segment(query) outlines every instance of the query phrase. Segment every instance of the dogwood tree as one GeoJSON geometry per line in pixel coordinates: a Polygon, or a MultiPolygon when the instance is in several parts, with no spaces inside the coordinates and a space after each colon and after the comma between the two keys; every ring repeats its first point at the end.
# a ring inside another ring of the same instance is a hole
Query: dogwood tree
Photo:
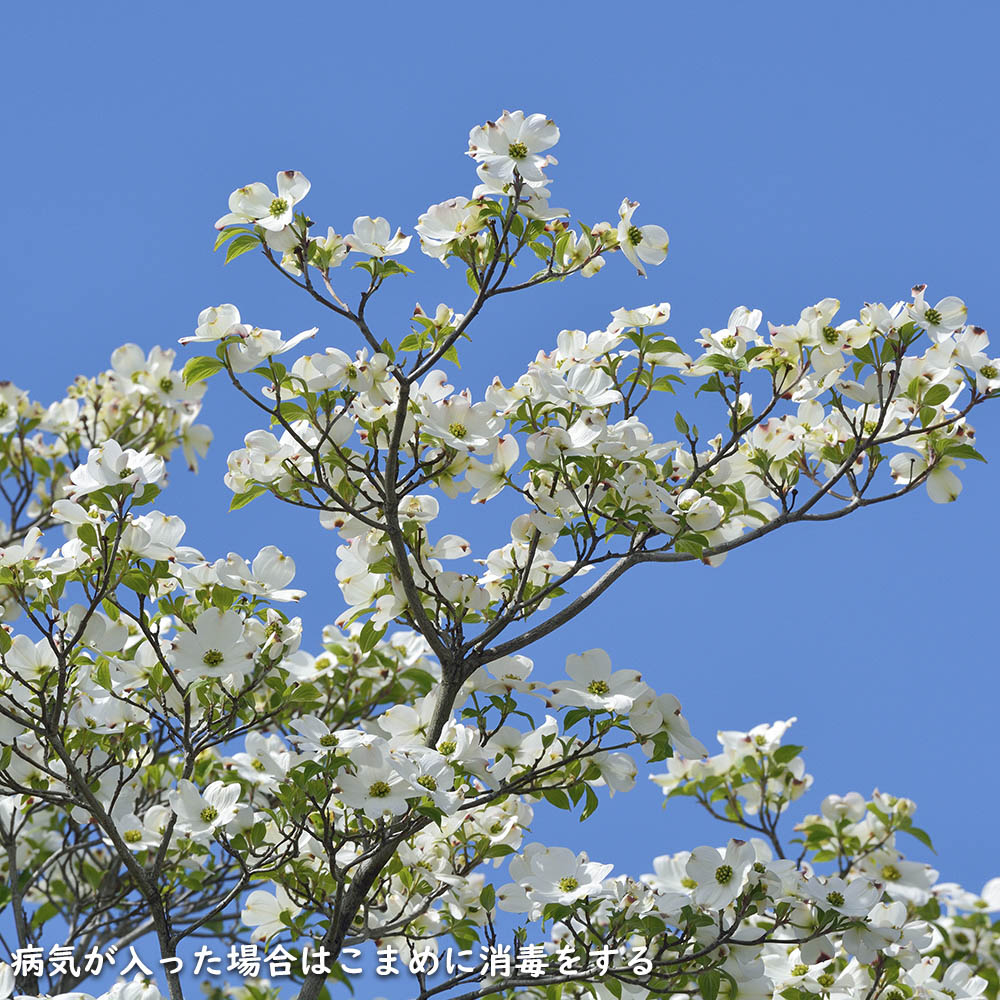
{"type": "Polygon", "coordinates": [[[776,325],[744,305],[691,341],[668,334],[669,303],[617,310],[601,330],[562,330],[513,383],[455,391],[455,362],[493,299],[546,283],[594,276],[618,254],[641,274],[667,257],[668,234],[624,198],[616,220],[574,224],[547,200],[557,126],[541,114],[506,113],[469,134],[479,185],[430,207],[407,234],[382,218],[358,217],[344,236],[304,212],[310,181],[294,170],[235,190],[217,227],[227,263],[253,250],[277,276],[298,286],[339,330],[315,351],[316,328],[287,337],[245,321],[232,303],[204,309],[179,361],[172,350],[120,347],[104,375],[75,382],[66,399],[45,408],[8,382],[0,390],[0,478],[6,521],[0,529],[0,829],[5,923],[0,995],[81,994],[114,956],[120,979],[105,996],[179,1000],[200,977],[216,995],[316,997],[349,981],[362,953],[405,975],[410,997],[700,997],[996,998],[1000,879],[971,893],[904,855],[908,838],[928,842],[904,797],[828,794],[818,814],[786,818],[812,781],[783,721],[720,735],[715,757],[690,731],[677,698],[596,648],[534,670],[529,647],[590,608],[621,576],[642,563],[721,562],[731,550],[793,523],[832,520],[922,489],[937,503],[956,499],[964,462],[979,459],[968,414],[1000,388],[1000,364],[958,297],[930,301],[921,285],[904,301],[865,304],[847,319],[831,297],[776,325]],[[228,384],[258,423],[227,461],[233,507],[271,501],[335,534],[344,611],[306,651],[291,558],[269,544],[252,555],[204,553],[186,544],[184,522],[160,507],[167,460],[179,445],[193,466],[211,437],[195,420],[208,379],[228,384]],[[626,792],[649,761],[667,797],[692,796],[736,837],[649,862],[646,874],[530,839],[536,808],[595,813],[608,790],[626,792]],[[464,276],[464,305],[415,308],[403,335],[375,328],[367,310],[386,282],[411,281],[415,233],[423,253],[464,276]],[[489,552],[446,529],[448,512],[469,501],[504,534],[489,552]]]}

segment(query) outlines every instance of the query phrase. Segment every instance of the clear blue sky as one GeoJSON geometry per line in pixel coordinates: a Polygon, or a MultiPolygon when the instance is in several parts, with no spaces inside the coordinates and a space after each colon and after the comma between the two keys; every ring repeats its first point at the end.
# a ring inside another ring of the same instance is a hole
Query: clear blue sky
{"type": "MultiPolygon", "coordinates": [[[[495,372],[509,380],[564,327],[600,328],[616,306],[672,301],[671,331],[683,342],[745,303],[781,323],[828,294],[852,311],[865,301],[903,299],[914,282],[930,283],[929,299],[958,294],[998,345],[996,55],[1000,7],[986,3],[557,4],[521,10],[452,3],[282,6],[246,1],[197,4],[18,5],[5,15],[4,114],[3,376],[48,400],[80,372],[96,372],[119,343],[177,345],[204,306],[232,300],[251,322],[292,333],[319,323],[321,345],[353,346],[349,333],[248,257],[224,269],[212,252],[213,226],[232,188],[294,167],[310,177],[309,213],[343,233],[357,214],[383,215],[408,231],[428,205],[471,190],[476,178],[465,151],[469,128],[506,108],[545,112],[563,129],[551,200],[587,220],[612,219],[623,195],[641,201],[637,221],[662,223],[671,235],[670,259],[643,282],[618,258],[596,279],[548,287],[498,309],[483,321],[458,381],[479,393],[495,372]]],[[[965,491],[955,505],[934,506],[923,493],[831,524],[787,529],[730,557],[723,568],[650,567],[627,578],[591,614],[533,652],[540,677],[560,677],[565,653],[600,646],[680,698],[697,734],[714,746],[714,731],[799,715],[795,733],[822,793],[880,788],[918,801],[918,822],[935,836],[942,875],[976,890],[999,869],[992,832],[998,826],[995,530],[1000,471],[1000,407],[977,418],[981,451],[998,460],[964,473],[965,491]]],[[[225,386],[213,384],[203,413],[218,437],[197,481],[179,470],[160,507],[186,518],[189,542],[216,556],[274,541],[297,559],[312,644],[343,606],[333,579],[335,538],[295,512],[262,501],[231,517],[221,476],[252,418],[225,386]]],[[[539,819],[539,835],[641,875],[653,855],[725,838],[681,804],[661,812],[658,791],[642,778],[634,795],[618,796],[587,824],[539,819]]],[[[461,306],[468,292],[461,275],[415,253],[406,260],[419,271],[374,311],[388,332],[402,329],[413,301],[461,306]]]]}

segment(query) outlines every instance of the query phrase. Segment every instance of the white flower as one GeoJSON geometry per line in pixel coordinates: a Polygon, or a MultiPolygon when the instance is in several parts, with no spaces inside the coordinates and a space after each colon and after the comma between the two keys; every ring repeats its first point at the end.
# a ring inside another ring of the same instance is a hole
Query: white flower
{"type": "Polygon", "coordinates": [[[756,858],[753,845],[737,840],[730,840],[724,856],[712,847],[700,847],[695,849],[688,860],[685,869],[688,877],[696,883],[693,893],[694,902],[715,909],[722,909],[734,901],[741,891],[746,871],[756,858]]]}
{"type": "Polygon", "coordinates": [[[821,811],[824,817],[834,822],[844,819],[854,823],[858,822],[865,816],[867,809],[867,804],[863,796],[856,792],[851,792],[844,796],[833,794],[826,796],[821,803],[821,811]]]}
{"type": "Polygon", "coordinates": [[[303,340],[315,336],[318,328],[312,328],[301,332],[287,341],[283,340],[280,331],[267,329],[242,324],[229,331],[239,337],[226,345],[227,357],[235,373],[244,373],[262,364],[266,359],[284,354],[303,340]]]}
{"type": "Polygon", "coordinates": [[[897,483],[908,484],[926,473],[925,483],[928,496],[934,503],[946,503],[955,501],[962,490],[962,483],[956,474],[952,471],[953,467],[964,468],[964,462],[946,456],[938,458],[929,472],[926,459],[921,455],[909,453],[901,453],[892,457],[890,461],[891,476],[897,483]]]}
{"type": "Polygon", "coordinates": [[[106,994],[102,995],[98,1000],[163,1000],[162,996],[155,984],[141,973],[137,973],[130,982],[117,982],[113,984],[106,994]]]}
{"type": "Polygon", "coordinates": [[[491,407],[485,403],[473,404],[468,389],[435,403],[428,403],[424,412],[424,428],[427,433],[440,439],[443,444],[460,452],[492,453],[498,444],[499,433],[503,426],[503,418],[496,416],[491,407]]]}
{"type": "Polygon", "coordinates": [[[490,466],[479,463],[470,464],[465,474],[465,479],[476,491],[470,502],[474,503],[484,503],[501,492],[506,484],[511,469],[518,459],[519,449],[516,438],[512,435],[502,435],[499,440],[490,466]]]}
{"type": "MultiPolygon", "coordinates": [[[[40,528],[34,527],[28,530],[20,541],[10,543],[0,547],[0,566],[11,566],[30,558],[42,534],[40,528]]],[[[57,501],[54,508],[61,504],[65,506],[69,501],[57,501]]]]}
{"type": "Polygon", "coordinates": [[[630,716],[630,724],[633,730],[641,736],[649,736],[661,731],[666,731],[669,735],[671,747],[676,751],[688,757],[700,758],[709,755],[704,745],[690,734],[689,724],[681,713],[681,706],[677,698],[671,694],[664,694],[657,697],[650,688],[648,694],[641,697],[633,704],[630,716]]]}
{"type": "Polygon", "coordinates": [[[528,912],[534,904],[557,903],[565,906],[585,897],[591,898],[603,894],[602,882],[612,870],[613,865],[590,862],[586,853],[575,854],[570,848],[547,848],[539,843],[527,844],[521,855],[512,859],[508,870],[515,882],[501,888],[498,894],[498,903],[501,909],[511,912],[528,912]]]}
{"type": "Polygon", "coordinates": [[[215,342],[234,332],[234,328],[240,325],[241,321],[240,314],[236,306],[230,303],[204,309],[199,313],[197,326],[194,336],[180,338],[179,343],[183,345],[195,342],[215,342]]]}
{"type": "Polygon", "coordinates": [[[275,195],[263,182],[256,182],[234,191],[229,198],[230,212],[216,221],[215,228],[222,229],[228,226],[244,224],[255,224],[270,232],[280,232],[293,220],[294,206],[304,198],[310,189],[310,183],[299,171],[279,171],[276,178],[277,190],[275,195]]]}
{"type": "Polygon", "coordinates": [[[823,910],[834,910],[844,916],[851,917],[862,917],[867,915],[880,896],[880,890],[865,878],[857,878],[849,883],[837,876],[824,879],[815,878],[808,881],[805,886],[805,893],[823,910]]]}
{"type": "Polygon", "coordinates": [[[367,254],[374,257],[382,258],[403,253],[408,249],[411,237],[403,235],[401,229],[397,228],[396,233],[392,234],[388,221],[384,217],[373,218],[365,216],[354,219],[354,230],[352,234],[347,235],[344,241],[351,251],[367,254]]]}
{"type": "Polygon", "coordinates": [[[345,805],[362,810],[368,818],[377,819],[387,812],[397,816],[408,810],[407,796],[416,796],[412,786],[395,768],[379,746],[373,745],[369,747],[358,747],[352,750],[351,757],[356,773],[340,772],[337,776],[341,798],[345,805]]]}
{"type": "Polygon", "coordinates": [[[70,475],[70,497],[74,500],[93,492],[112,486],[124,485],[132,487],[149,484],[158,484],[164,479],[165,467],[163,459],[158,456],[123,448],[113,439],[109,439],[103,445],[90,449],[86,465],[77,467],[70,475]]]}
{"type": "Polygon", "coordinates": [[[447,813],[453,813],[462,795],[453,790],[455,782],[455,771],[438,751],[424,747],[410,747],[400,752],[396,758],[399,768],[411,785],[417,795],[428,796],[437,807],[447,813]]]}
{"type": "Polygon", "coordinates": [[[454,197],[442,203],[430,206],[426,212],[420,216],[415,229],[420,237],[421,249],[425,254],[440,260],[448,267],[446,256],[452,241],[476,234],[483,226],[478,204],[465,197],[454,197]]]}
{"type": "Polygon", "coordinates": [[[559,128],[543,114],[524,115],[523,111],[505,111],[496,122],[489,121],[470,130],[468,155],[477,161],[481,175],[501,185],[513,183],[515,172],[530,186],[541,186],[547,182],[542,170],[549,164],[556,162],[552,156],[540,154],[559,140],[559,128]]]}
{"type": "Polygon", "coordinates": [[[307,715],[293,720],[291,725],[298,735],[290,738],[296,744],[300,753],[313,758],[322,757],[329,753],[346,753],[358,746],[370,746],[378,738],[355,729],[341,730],[332,730],[323,722],[315,716],[307,715]]]}
{"type": "Polygon", "coordinates": [[[639,204],[626,198],[622,201],[619,211],[620,220],[617,232],[619,245],[626,257],[643,277],[646,273],[643,262],[655,265],[661,264],[667,255],[669,242],[668,233],[658,225],[637,226],[632,221],[632,214],[639,204]]]}
{"type": "Polygon", "coordinates": [[[610,656],[602,649],[592,649],[580,655],[568,655],[566,662],[566,671],[572,680],[559,682],[551,686],[553,701],[558,704],[583,706],[593,711],[613,712],[621,715],[630,711],[635,700],[642,696],[646,687],[641,681],[641,675],[633,670],[620,670],[612,673],[610,656]]]}
{"type": "Polygon", "coordinates": [[[203,678],[219,679],[229,687],[237,686],[253,669],[255,650],[244,637],[244,624],[240,616],[233,610],[223,611],[210,607],[195,619],[194,630],[181,633],[174,642],[170,658],[179,682],[186,685],[203,678]]]}
{"type": "Polygon", "coordinates": [[[608,328],[609,332],[617,332],[631,327],[640,328],[665,324],[669,319],[671,308],[670,302],[660,302],[662,303],[632,309],[620,308],[612,311],[612,322],[608,328]]]}
{"type": "Polygon", "coordinates": [[[925,284],[920,284],[912,289],[914,296],[913,304],[907,307],[907,312],[911,320],[925,329],[931,339],[936,343],[940,343],[964,326],[967,318],[967,307],[961,299],[951,296],[942,299],[932,308],[924,300],[925,284]]]}
{"type": "Polygon", "coordinates": [[[239,807],[240,786],[235,783],[224,784],[220,781],[212,782],[201,794],[191,781],[183,779],[178,782],[178,789],[167,795],[171,808],[178,818],[177,829],[195,840],[206,841],[210,839],[217,828],[226,826],[236,818],[239,807]]]}
{"type": "Polygon", "coordinates": [[[256,890],[247,895],[241,915],[241,921],[253,929],[251,940],[266,940],[285,929],[286,924],[281,917],[294,917],[301,912],[301,907],[293,901],[284,887],[276,882],[274,894],[264,890],[256,890]]]}
{"type": "Polygon", "coordinates": [[[225,560],[219,559],[212,565],[220,583],[224,586],[280,602],[297,601],[304,597],[305,591],[286,588],[295,576],[296,568],[294,560],[280,551],[275,545],[261,548],[250,567],[240,555],[231,552],[225,560]]]}

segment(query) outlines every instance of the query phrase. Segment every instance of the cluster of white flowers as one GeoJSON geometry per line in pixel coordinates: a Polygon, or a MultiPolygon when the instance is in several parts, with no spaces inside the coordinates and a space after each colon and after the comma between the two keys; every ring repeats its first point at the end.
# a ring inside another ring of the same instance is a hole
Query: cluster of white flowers
{"type": "MultiPolygon", "coordinates": [[[[597,649],[569,656],[562,672],[536,668],[522,650],[584,611],[627,570],[643,562],[722,561],[731,549],[786,524],[843,515],[924,487],[935,502],[956,499],[963,462],[979,458],[967,414],[1000,390],[1000,365],[957,297],[928,304],[923,285],[895,305],[870,304],[840,323],[834,298],[803,309],[796,323],[764,326],[761,311],[742,306],[684,346],[665,332],[669,303],[617,309],[602,330],[562,330],[509,387],[496,378],[480,396],[448,382],[462,340],[492,297],[580,274],[593,277],[617,250],[641,273],[667,256],[666,230],[632,221],[637,203],[623,199],[616,224],[573,225],[547,202],[557,128],[546,116],[511,112],[472,130],[468,145],[480,182],[470,195],[433,204],[415,225],[425,255],[464,267],[472,298],[465,311],[414,308],[409,332],[397,342],[374,334],[365,309],[385,281],[412,273],[400,260],[412,240],[381,217],[356,217],[352,233],[317,235],[300,206],[311,184],[295,170],[236,190],[217,226],[229,261],[252,249],[357,333],[361,343],[303,353],[316,327],[290,337],[245,323],[232,303],[204,309],[184,344],[213,352],[173,371],[173,351],[118,349],[110,370],[45,410],[8,383],[0,387],[0,476],[10,482],[14,523],[0,530],[0,602],[6,622],[0,631],[0,907],[12,909],[17,945],[29,948],[55,919],[73,941],[114,945],[151,931],[169,960],[181,942],[216,922],[232,937],[242,922],[259,941],[313,939],[335,960],[344,945],[375,941],[408,954],[447,938],[468,949],[495,940],[497,907],[549,926],[552,969],[530,984],[483,972],[475,993],[642,999],[669,995],[898,1000],[996,1000],[998,881],[975,896],[902,855],[898,834],[925,840],[907,799],[832,795],[799,823],[797,858],[778,834],[778,822],[812,782],[783,722],[719,735],[724,751],[710,758],[677,702],[597,649]],[[347,608],[324,630],[318,656],[303,649],[303,623],[281,609],[297,599],[294,560],[273,546],[212,559],[184,542],[185,522],[155,508],[171,450],[181,444],[192,467],[211,437],[195,420],[205,380],[222,370],[268,417],[227,460],[234,509],[263,495],[310,510],[339,537],[335,575],[347,608]],[[667,762],[655,779],[669,797],[688,796],[750,837],[655,859],[653,874],[634,879],[571,849],[524,841],[541,804],[590,816],[606,795],[630,790],[645,762],[667,762]],[[507,542],[477,557],[470,541],[435,525],[465,493],[480,510],[501,496],[515,508],[507,542]],[[681,391],[718,404],[721,426],[706,438],[679,410],[664,418],[662,404],[681,391]],[[330,273],[352,253],[366,279],[353,307],[333,290],[330,273]],[[522,253],[542,266],[515,281],[511,267],[522,253]],[[58,524],[66,540],[49,551],[43,535],[58,524]],[[499,889],[486,875],[510,858],[499,889]],[[583,592],[577,579],[596,569],[600,578],[583,592]],[[594,949],[608,960],[598,970],[585,964],[594,949]]],[[[43,984],[0,967],[0,995],[40,993],[43,984]]],[[[109,1000],[159,1000],[156,988],[137,981],[102,995],[109,1000]]],[[[317,999],[325,976],[307,973],[301,1000],[317,999]]],[[[84,977],[64,975],[49,992],[75,990],[84,977]]],[[[183,985],[166,973],[173,1000],[183,985]]],[[[275,995],[261,984],[247,998],[275,995]]]]}
{"type": "Polygon", "coordinates": [[[1000,878],[989,881],[979,895],[938,880],[938,872],[927,864],[906,860],[896,841],[901,832],[927,842],[927,834],[912,825],[914,802],[875,791],[869,800],[855,792],[825,797],[819,815],[807,815],[796,825],[801,849],[793,858],[777,832],[777,818],[809,783],[798,747],[781,743],[790,720],[739,732],[719,732],[723,752],[714,758],[671,762],[670,775],[655,778],[669,795],[692,796],[715,815],[746,827],[752,836],[717,848],[706,846],[656,858],[641,880],[609,876],[611,865],[598,865],[567,850],[528,845],[509,868],[516,881],[498,893],[501,908],[554,919],[549,953],[590,942],[620,955],[638,951],[648,959],[649,980],[626,988],[632,998],[666,994],[713,995],[852,998],[877,995],[927,998],[993,996],[1000,952],[989,914],[1000,912],[1000,878]],[[634,920],[622,920],[623,908],[634,920]]]}

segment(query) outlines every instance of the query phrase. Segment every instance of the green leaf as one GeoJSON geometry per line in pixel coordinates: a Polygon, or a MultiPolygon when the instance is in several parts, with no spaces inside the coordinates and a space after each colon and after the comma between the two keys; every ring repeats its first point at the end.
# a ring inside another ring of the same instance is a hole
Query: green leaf
{"type": "Polygon", "coordinates": [[[785,764],[789,762],[799,755],[804,748],[803,746],[795,745],[786,745],[778,748],[772,756],[775,762],[779,764],[785,764]]]}
{"type": "Polygon", "coordinates": [[[905,832],[912,836],[926,846],[933,852],[936,853],[931,838],[927,832],[921,828],[911,825],[903,828],[905,832]]]}
{"type": "Polygon", "coordinates": [[[5,654],[11,648],[12,642],[11,637],[4,627],[0,626],[0,653],[5,654]]]}
{"type": "Polygon", "coordinates": [[[235,495],[232,500],[229,509],[232,511],[242,508],[267,491],[266,487],[258,484],[254,486],[246,492],[235,495]]]}
{"type": "Polygon", "coordinates": [[[485,859],[501,858],[514,853],[514,849],[506,844],[496,844],[487,849],[484,855],[485,859]]]}
{"type": "Polygon", "coordinates": [[[874,358],[871,346],[866,344],[865,346],[853,349],[853,353],[856,358],[866,364],[871,364],[874,362],[874,358]]]}
{"type": "Polygon", "coordinates": [[[684,350],[671,338],[667,338],[651,343],[648,347],[646,353],[650,355],[661,353],[684,353],[684,350]]]}
{"type": "Polygon", "coordinates": [[[426,803],[416,807],[415,812],[429,818],[437,824],[440,824],[444,818],[444,814],[442,810],[432,804],[426,803]]]}
{"type": "Polygon", "coordinates": [[[723,354],[718,353],[714,353],[703,358],[697,359],[699,364],[703,364],[715,369],[725,371],[729,371],[737,366],[733,358],[723,354]]]}
{"type": "Polygon", "coordinates": [[[584,808],[580,816],[580,822],[585,821],[598,808],[599,802],[598,795],[588,783],[585,787],[585,803],[584,808]]]}
{"type": "Polygon", "coordinates": [[[711,969],[700,973],[697,977],[698,986],[703,1000],[716,1000],[718,995],[721,978],[720,973],[716,969],[711,969]]]}
{"type": "Polygon", "coordinates": [[[480,894],[480,904],[487,910],[492,910],[495,904],[495,890],[492,884],[485,885],[480,894]]]}
{"type": "Polygon", "coordinates": [[[413,270],[392,259],[385,259],[381,264],[381,271],[384,276],[388,276],[400,274],[412,274],[413,270]]]}
{"type": "Polygon", "coordinates": [[[234,239],[227,249],[226,255],[224,263],[226,264],[259,245],[260,241],[256,235],[251,233],[244,233],[234,239]]]}
{"type": "Polygon", "coordinates": [[[659,732],[653,738],[653,752],[650,757],[650,762],[653,763],[667,759],[673,756],[673,749],[670,742],[670,734],[666,732],[659,732]]]}
{"type": "Polygon", "coordinates": [[[565,792],[561,789],[550,788],[543,791],[544,798],[550,803],[560,809],[567,810],[571,808],[569,800],[565,792]]]}
{"type": "Polygon", "coordinates": [[[946,455],[964,459],[986,462],[986,459],[970,445],[962,443],[948,445],[944,452],[946,455]]]}
{"type": "Polygon", "coordinates": [[[563,718],[563,729],[567,730],[589,716],[590,712],[587,708],[577,707],[566,712],[563,718]]]}
{"type": "Polygon", "coordinates": [[[31,918],[31,924],[32,928],[37,928],[41,926],[54,916],[58,914],[59,910],[55,903],[50,902],[46,902],[35,911],[31,918]]]}
{"type": "Polygon", "coordinates": [[[373,623],[369,620],[363,627],[359,637],[359,645],[362,652],[367,653],[373,649],[385,633],[386,627],[379,629],[375,627],[373,623]]]}
{"type": "Polygon", "coordinates": [[[189,359],[181,373],[187,387],[201,381],[215,374],[224,367],[223,362],[215,358],[204,356],[200,356],[189,359]]]}
{"type": "Polygon", "coordinates": [[[151,583],[151,580],[148,574],[140,569],[134,568],[123,574],[120,581],[121,584],[139,594],[147,594],[151,583]]]}
{"type": "Polygon", "coordinates": [[[241,233],[247,233],[246,229],[242,227],[229,227],[220,232],[215,242],[213,250],[218,250],[225,242],[241,233]]]}
{"type": "Polygon", "coordinates": [[[95,673],[95,680],[98,685],[104,689],[109,691],[113,690],[110,673],[110,666],[107,661],[103,661],[98,664],[95,673]]]}
{"type": "Polygon", "coordinates": [[[940,384],[932,386],[924,396],[923,403],[926,406],[937,406],[944,402],[951,394],[951,390],[945,385],[940,384]]]}

